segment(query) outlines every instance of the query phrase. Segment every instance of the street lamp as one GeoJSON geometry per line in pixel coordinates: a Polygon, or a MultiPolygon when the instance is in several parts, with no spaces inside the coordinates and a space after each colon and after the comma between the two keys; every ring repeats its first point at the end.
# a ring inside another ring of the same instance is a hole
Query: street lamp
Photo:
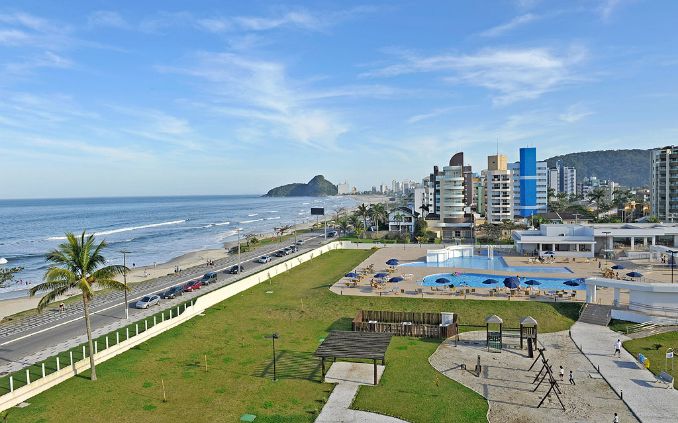
{"type": "Polygon", "coordinates": [[[119,252],[123,254],[123,276],[125,288],[124,293],[125,318],[125,319],[129,320],[128,292],[128,289],[126,276],[127,272],[126,261],[126,255],[131,253],[132,252],[126,250],[122,250],[119,252]]]}
{"type": "Polygon", "coordinates": [[[238,252],[238,263],[237,272],[238,276],[240,274],[241,266],[241,252],[240,233],[243,228],[237,228],[236,230],[237,234],[238,252]]]}
{"type": "Polygon", "coordinates": [[[265,338],[270,339],[272,339],[273,357],[273,380],[275,381],[277,380],[276,365],[275,341],[275,340],[280,338],[278,333],[274,333],[268,336],[265,336],[265,338]]]}
{"type": "Polygon", "coordinates": [[[671,283],[674,283],[674,275],[675,261],[674,254],[678,252],[674,250],[668,250],[667,252],[671,254],[671,257],[669,265],[671,266],[671,283]]]}

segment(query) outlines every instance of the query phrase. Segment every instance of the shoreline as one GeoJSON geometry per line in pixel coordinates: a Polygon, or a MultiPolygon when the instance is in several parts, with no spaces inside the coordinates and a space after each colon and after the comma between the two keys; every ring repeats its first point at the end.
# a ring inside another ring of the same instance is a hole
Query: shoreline
{"type": "MultiPolygon", "coordinates": [[[[229,257],[228,250],[238,244],[237,240],[224,242],[222,248],[211,248],[192,251],[181,254],[165,262],[131,268],[127,275],[127,282],[131,284],[143,283],[159,277],[174,273],[175,266],[184,270],[204,264],[208,260],[217,260],[229,257]]],[[[21,296],[0,299],[0,320],[12,315],[35,308],[41,296],[30,297],[27,290],[19,290],[15,292],[26,292],[21,296]]],[[[386,196],[368,196],[349,196],[357,201],[356,206],[347,208],[346,212],[354,211],[361,203],[370,204],[388,201],[386,196]]],[[[299,230],[312,229],[314,222],[304,222],[292,226],[287,235],[299,230]]],[[[255,234],[259,240],[274,238],[271,232],[255,234]]],[[[325,215],[328,219],[332,219],[332,212],[325,215]]],[[[122,281],[122,276],[118,276],[118,280],[122,281]]]]}

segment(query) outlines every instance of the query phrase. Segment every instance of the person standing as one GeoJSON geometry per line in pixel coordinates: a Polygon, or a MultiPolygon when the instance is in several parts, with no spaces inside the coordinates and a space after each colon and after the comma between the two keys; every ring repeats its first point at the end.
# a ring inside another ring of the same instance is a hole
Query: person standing
{"type": "Polygon", "coordinates": [[[617,413],[614,413],[613,423],[619,423],[619,418],[617,413]]]}
{"type": "Polygon", "coordinates": [[[562,365],[561,365],[559,369],[560,380],[563,381],[564,381],[564,375],[565,371],[562,365]]]}
{"type": "Polygon", "coordinates": [[[621,342],[619,338],[614,344],[615,352],[614,351],[614,356],[620,357],[622,343],[621,342]]]}
{"type": "Polygon", "coordinates": [[[60,312],[64,312],[65,308],[65,305],[62,301],[59,305],[59,308],[60,312]]]}
{"type": "Polygon", "coordinates": [[[576,385],[576,384],[573,377],[573,372],[574,371],[570,370],[569,375],[569,383],[572,385],[576,385]]]}

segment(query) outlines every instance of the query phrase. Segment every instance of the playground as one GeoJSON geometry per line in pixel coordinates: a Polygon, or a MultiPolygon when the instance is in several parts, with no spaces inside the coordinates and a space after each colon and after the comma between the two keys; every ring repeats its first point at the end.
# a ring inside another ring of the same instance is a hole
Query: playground
{"type": "Polygon", "coordinates": [[[583,421],[612,421],[613,413],[617,412],[622,422],[638,421],[624,403],[602,378],[593,366],[577,348],[566,331],[542,334],[538,332],[534,319],[529,318],[513,322],[505,322],[498,316],[487,317],[485,326],[473,331],[460,333],[459,339],[451,338],[442,343],[429,360],[432,366],[446,376],[472,389],[487,399],[489,403],[488,421],[505,422],[583,421]],[[571,370],[575,384],[568,382],[571,370]],[[560,365],[564,370],[564,378],[560,378],[560,365]]]}

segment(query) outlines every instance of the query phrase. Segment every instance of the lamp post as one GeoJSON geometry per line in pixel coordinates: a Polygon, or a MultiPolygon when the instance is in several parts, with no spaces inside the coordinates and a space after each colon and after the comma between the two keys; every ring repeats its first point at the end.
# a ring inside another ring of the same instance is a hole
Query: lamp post
{"type": "Polygon", "coordinates": [[[606,267],[607,265],[608,256],[607,252],[609,244],[609,234],[612,232],[608,231],[604,231],[601,233],[605,234],[606,238],[605,239],[605,249],[604,249],[606,252],[605,256],[606,260],[606,267]]]}
{"type": "Polygon", "coordinates": [[[128,291],[128,289],[126,276],[127,272],[126,261],[126,255],[131,253],[130,252],[126,250],[122,250],[119,252],[123,254],[123,268],[124,266],[123,275],[124,283],[125,287],[124,294],[125,319],[128,320],[129,318],[128,291]]]}
{"type": "Polygon", "coordinates": [[[265,337],[271,339],[272,339],[273,359],[273,381],[277,381],[276,364],[275,341],[275,340],[280,338],[278,333],[274,333],[272,334],[265,337]]]}
{"type": "Polygon", "coordinates": [[[236,230],[237,234],[238,252],[238,263],[237,272],[238,276],[240,274],[241,266],[241,250],[240,233],[242,229],[243,228],[237,228],[236,230]]]}
{"type": "Polygon", "coordinates": [[[670,263],[669,263],[671,267],[671,282],[673,285],[674,281],[674,275],[675,259],[674,254],[678,251],[672,250],[668,250],[668,251],[671,255],[670,263]]]}

